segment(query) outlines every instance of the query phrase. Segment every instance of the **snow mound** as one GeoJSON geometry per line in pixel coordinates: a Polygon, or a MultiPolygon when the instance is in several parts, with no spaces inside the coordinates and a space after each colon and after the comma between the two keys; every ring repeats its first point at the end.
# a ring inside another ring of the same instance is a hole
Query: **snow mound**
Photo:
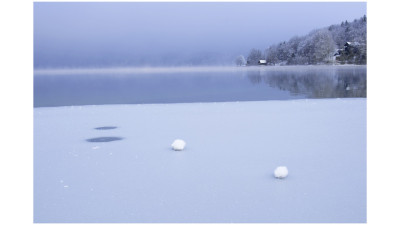
{"type": "Polygon", "coordinates": [[[181,140],[182,139],[178,139],[174,140],[174,141],[171,146],[173,150],[179,151],[184,149],[185,145],[186,145],[185,141],[181,140]]]}
{"type": "Polygon", "coordinates": [[[275,177],[278,178],[282,179],[283,178],[287,177],[288,173],[288,170],[286,166],[280,166],[276,168],[274,172],[275,177]]]}

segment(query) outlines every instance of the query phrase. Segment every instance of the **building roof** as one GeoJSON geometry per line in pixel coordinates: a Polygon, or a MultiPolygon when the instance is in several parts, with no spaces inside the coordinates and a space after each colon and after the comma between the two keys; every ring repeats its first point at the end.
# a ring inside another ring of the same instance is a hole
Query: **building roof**
{"type": "Polygon", "coordinates": [[[362,45],[358,42],[346,42],[345,47],[346,45],[349,46],[350,45],[355,46],[362,45]]]}

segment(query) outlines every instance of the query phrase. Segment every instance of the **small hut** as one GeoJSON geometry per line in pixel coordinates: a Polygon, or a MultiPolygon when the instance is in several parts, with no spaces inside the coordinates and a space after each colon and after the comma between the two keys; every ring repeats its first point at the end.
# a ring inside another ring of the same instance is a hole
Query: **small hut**
{"type": "Polygon", "coordinates": [[[259,60],[258,63],[258,65],[267,65],[267,64],[266,60],[259,60]]]}

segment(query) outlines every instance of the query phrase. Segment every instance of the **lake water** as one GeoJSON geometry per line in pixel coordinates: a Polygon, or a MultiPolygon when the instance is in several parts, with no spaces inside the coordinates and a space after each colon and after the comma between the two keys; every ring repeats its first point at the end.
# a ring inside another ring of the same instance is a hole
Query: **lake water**
{"type": "Polygon", "coordinates": [[[69,70],[45,71],[35,71],[34,80],[34,107],[70,106],[77,105],[126,104],[168,103],[207,102],[284,100],[307,98],[343,98],[366,97],[366,66],[290,66],[286,67],[259,67],[212,69],[190,69],[181,70],[177,69],[131,70],[91,70],[73,71],[69,70]]]}

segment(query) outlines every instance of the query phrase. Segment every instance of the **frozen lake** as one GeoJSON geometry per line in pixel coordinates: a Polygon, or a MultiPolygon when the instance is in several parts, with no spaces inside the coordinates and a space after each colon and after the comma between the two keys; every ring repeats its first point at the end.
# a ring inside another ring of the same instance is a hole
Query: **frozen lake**
{"type": "Polygon", "coordinates": [[[119,222],[130,223],[146,222],[161,223],[216,223],[220,222],[253,223],[283,222],[292,223],[366,223],[366,66],[294,66],[293,67],[203,68],[82,70],[58,70],[34,71],[34,222],[45,223],[82,222],[115,223],[119,222]],[[273,171],[277,166],[288,166],[289,176],[283,180],[274,178],[273,171]],[[182,151],[171,151],[171,143],[178,138],[185,140],[188,146],[182,151]]]}
{"type": "Polygon", "coordinates": [[[163,222],[209,223],[224,222],[273,222],[366,223],[366,99],[360,98],[343,99],[311,99],[274,101],[122,105],[47,107],[34,108],[34,222],[104,222],[108,223],[163,222]],[[288,166],[289,176],[282,180],[273,177],[273,171],[278,166],[288,166]],[[182,138],[188,144],[183,151],[173,151],[170,146],[176,138],[182,138]],[[114,138],[114,141],[98,142],[87,139],[114,138]],[[115,129],[95,129],[112,125],[115,129]]]}
{"type": "Polygon", "coordinates": [[[34,78],[34,107],[82,105],[119,104],[165,103],[214,102],[237,101],[249,101],[282,100],[308,98],[333,98],[366,97],[366,66],[289,66],[286,67],[217,68],[179,69],[128,70],[104,70],[82,71],[76,70],[36,72],[34,78]]]}

